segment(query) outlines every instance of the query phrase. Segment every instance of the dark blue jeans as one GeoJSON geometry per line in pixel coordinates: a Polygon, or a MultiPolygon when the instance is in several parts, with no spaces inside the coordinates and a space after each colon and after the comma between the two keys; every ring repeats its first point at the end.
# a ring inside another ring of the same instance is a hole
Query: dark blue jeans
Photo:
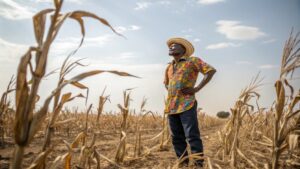
{"type": "MultiPolygon", "coordinates": [[[[187,151],[185,151],[187,147],[187,142],[189,143],[191,150],[191,154],[198,153],[203,153],[203,146],[202,141],[200,137],[200,133],[198,125],[197,114],[197,102],[195,102],[194,106],[190,109],[181,113],[178,114],[168,115],[170,129],[171,131],[172,143],[176,154],[179,159],[182,155],[183,157],[188,155],[187,151]]],[[[203,160],[199,160],[195,162],[201,164],[203,160]]]]}

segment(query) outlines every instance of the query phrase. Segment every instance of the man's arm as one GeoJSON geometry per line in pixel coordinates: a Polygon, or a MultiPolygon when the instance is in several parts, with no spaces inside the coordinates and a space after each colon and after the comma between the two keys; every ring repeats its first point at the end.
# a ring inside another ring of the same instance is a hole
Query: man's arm
{"type": "Polygon", "coordinates": [[[208,72],[206,73],[208,74],[205,74],[203,79],[202,80],[199,84],[199,85],[195,87],[197,93],[199,91],[211,80],[213,76],[216,72],[216,70],[214,69],[208,72]]]}
{"type": "Polygon", "coordinates": [[[169,80],[168,73],[168,69],[169,71],[170,64],[169,64],[166,69],[165,71],[164,84],[167,91],[168,89],[169,80]]]}
{"type": "Polygon", "coordinates": [[[190,94],[190,95],[194,94],[199,91],[211,80],[213,76],[216,72],[216,71],[217,70],[213,69],[209,71],[204,75],[204,77],[200,83],[195,87],[187,88],[182,89],[181,92],[184,94],[190,94]]]}

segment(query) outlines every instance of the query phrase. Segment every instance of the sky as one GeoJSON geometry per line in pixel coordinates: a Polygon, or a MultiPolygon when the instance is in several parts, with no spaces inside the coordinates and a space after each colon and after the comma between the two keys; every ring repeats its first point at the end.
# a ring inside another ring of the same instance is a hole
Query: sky
{"type": "MultiPolygon", "coordinates": [[[[192,42],[195,48],[194,56],[199,57],[206,62],[216,68],[217,72],[209,84],[197,93],[198,106],[202,108],[204,112],[215,114],[219,111],[229,111],[242,90],[250,83],[251,79],[260,72],[264,85],[257,90],[261,95],[259,102],[261,107],[270,108],[275,98],[275,91],[274,84],[279,75],[281,56],[284,44],[292,29],[296,32],[300,32],[300,0],[169,0],[112,0],[65,0],[62,10],[63,13],[75,10],[83,10],[91,12],[108,20],[113,27],[127,38],[114,34],[110,29],[99,22],[90,18],[84,18],[86,33],[86,37],[84,43],[77,53],[73,56],[72,60],[86,58],[81,62],[89,66],[76,68],[67,78],[89,70],[117,70],[127,72],[142,78],[121,77],[108,74],[102,74],[83,80],[83,84],[89,87],[89,95],[87,105],[84,99],[79,98],[65,106],[69,107],[77,107],[81,110],[85,110],[89,104],[94,104],[93,109],[96,110],[99,97],[106,85],[105,94],[110,95],[110,101],[104,106],[104,111],[118,111],[117,104],[123,104],[123,90],[133,88],[132,93],[131,109],[138,109],[144,97],[148,100],[145,109],[160,113],[164,111],[164,98],[168,95],[163,84],[165,67],[172,59],[168,54],[166,42],[170,37],[183,37],[192,42]]],[[[46,8],[53,8],[52,0],[0,0],[0,7],[0,93],[4,92],[12,75],[16,75],[17,66],[21,57],[29,46],[36,46],[33,29],[32,16],[39,11],[46,8]]],[[[73,20],[69,19],[63,25],[51,47],[48,59],[47,72],[50,72],[60,67],[66,56],[77,47],[81,37],[80,26],[73,20]]],[[[39,89],[40,100],[37,104],[37,109],[55,87],[58,79],[57,73],[43,79],[42,83],[39,89]]],[[[70,86],[64,89],[63,93],[72,92],[74,96],[79,93],[86,94],[86,92],[70,86]]],[[[296,79],[291,81],[295,89],[300,89],[300,71],[294,73],[296,79]]],[[[204,76],[199,75],[198,84],[204,76]]],[[[11,96],[11,100],[15,99],[11,96]]]]}

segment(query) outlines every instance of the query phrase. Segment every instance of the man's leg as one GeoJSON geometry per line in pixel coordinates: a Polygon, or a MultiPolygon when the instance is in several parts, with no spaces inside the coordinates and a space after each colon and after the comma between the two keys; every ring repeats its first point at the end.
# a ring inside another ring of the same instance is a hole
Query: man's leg
{"type": "Polygon", "coordinates": [[[187,146],[185,135],[181,122],[179,114],[175,114],[173,115],[168,115],[169,123],[170,128],[171,132],[172,143],[176,154],[179,159],[182,156],[187,156],[188,154],[186,150],[187,146]]]}
{"type": "MultiPolygon", "coordinates": [[[[185,136],[190,145],[191,151],[192,154],[199,153],[203,153],[203,146],[202,141],[200,137],[200,133],[198,125],[197,114],[197,102],[195,102],[195,104],[191,109],[180,114],[180,118],[182,123],[183,129],[184,127],[185,136]]],[[[196,163],[201,166],[203,162],[203,160],[197,160],[196,163]]]]}

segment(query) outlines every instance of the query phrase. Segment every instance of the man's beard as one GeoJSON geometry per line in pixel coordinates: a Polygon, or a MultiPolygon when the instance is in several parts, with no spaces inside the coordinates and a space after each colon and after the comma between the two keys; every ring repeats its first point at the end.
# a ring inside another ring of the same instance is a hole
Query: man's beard
{"type": "Polygon", "coordinates": [[[176,56],[174,57],[181,55],[181,53],[180,52],[170,51],[169,54],[171,56],[176,56]]]}

